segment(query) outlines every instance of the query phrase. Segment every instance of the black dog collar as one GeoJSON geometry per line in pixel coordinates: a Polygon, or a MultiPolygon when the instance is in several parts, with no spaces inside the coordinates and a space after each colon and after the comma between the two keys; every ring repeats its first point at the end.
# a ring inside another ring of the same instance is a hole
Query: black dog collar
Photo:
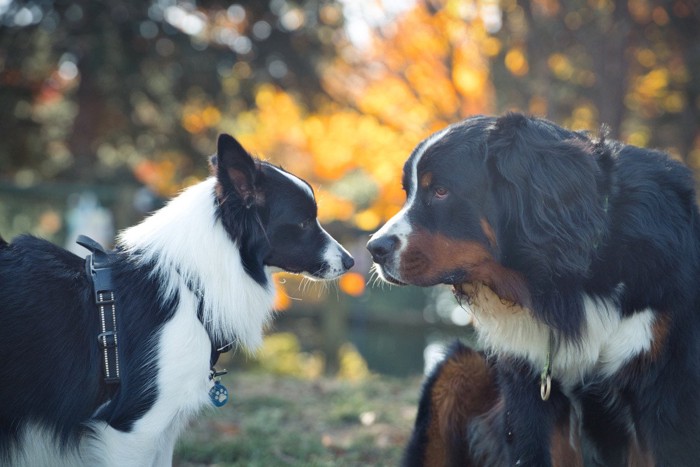
{"type": "Polygon", "coordinates": [[[102,352],[104,380],[107,385],[120,384],[120,374],[118,350],[116,312],[116,300],[112,278],[112,258],[99,243],[81,234],[75,242],[91,251],[91,255],[85,257],[85,266],[88,279],[92,282],[95,302],[99,312],[101,331],[98,335],[98,343],[102,352]]]}

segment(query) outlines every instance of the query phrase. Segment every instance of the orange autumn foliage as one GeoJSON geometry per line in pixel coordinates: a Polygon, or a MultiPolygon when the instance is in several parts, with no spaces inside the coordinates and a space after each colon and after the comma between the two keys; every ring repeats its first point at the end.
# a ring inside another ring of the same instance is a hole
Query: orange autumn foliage
{"type": "Polygon", "coordinates": [[[273,305],[273,309],[276,311],[283,311],[287,309],[291,306],[292,301],[285,288],[278,274],[273,275],[275,293],[275,297],[273,305]]]}
{"type": "Polygon", "coordinates": [[[417,143],[431,133],[468,115],[492,111],[493,91],[489,78],[488,58],[481,51],[494,49],[494,39],[488,35],[477,19],[467,18],[459,8],[444,8],[434,12],[420,2],[384,29],[378,30],[371,47],[360,50],[349,45],[339,53],[339,58],[325,70],[323,82],[328,98],[319,101],[314,109],[305,108],[292,94],[265,84],[256,91],[256,107],[235,117],[234,129],[244,146],[308,180],[315,188],[319,202],[321,221],[341,220],[369,232],[396,212],[405,199],[399,176],[403,163],[417,143]]]}
{"type": "Polygon", "coordinates": [[[342,276],[339,280],[339,286],[342,291],[349,295],[357,297],[362,295],[365,290],[366,282],[365,278],[362,274],[354,272],[348,272],[342,276]]]}

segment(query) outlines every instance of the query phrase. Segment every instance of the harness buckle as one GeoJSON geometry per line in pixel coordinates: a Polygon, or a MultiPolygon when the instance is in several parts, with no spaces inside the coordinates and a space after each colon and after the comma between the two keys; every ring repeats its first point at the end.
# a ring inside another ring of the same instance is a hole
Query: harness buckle
{"type": "Polygon", "coordinates": [[[114,292],[110,291],[100,291],[96,293],[96,305],[100,306],[101,305],[106,305],[115,303],[115,297],[114,292]]]}
{"type": "Polygon", "coordinates": [[[107,348],[117,348],[117,335],[116,331],[107,331],[101,333],[97,335],[98,342],[100,346],[103,350],[107,348]]]}

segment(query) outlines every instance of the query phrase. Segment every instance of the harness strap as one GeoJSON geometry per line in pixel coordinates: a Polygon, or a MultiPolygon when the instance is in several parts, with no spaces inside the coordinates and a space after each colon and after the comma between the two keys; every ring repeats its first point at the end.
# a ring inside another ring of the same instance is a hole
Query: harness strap
{"type": "Polygon", "coordinates": [[[89,250],[92,254],[86,256],[85,265],[87,277],[92,282],[95,304],[98,308],[100,328],[101,332],[97,335],[98,344],[102,352],[104,382],[108,385],[115,385],[120,383],[120,373],[118,349],[116,299],[112,277],[112,257],[99,243],[81,234],[75,242],[89,250]]]}

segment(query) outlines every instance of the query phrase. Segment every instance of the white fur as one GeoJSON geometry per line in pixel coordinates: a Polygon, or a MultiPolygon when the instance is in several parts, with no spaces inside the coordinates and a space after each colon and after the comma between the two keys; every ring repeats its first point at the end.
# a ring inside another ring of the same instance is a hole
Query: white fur
{"type": "MultiPolygon", "coordinates": [[[[408,238],[413,231],[413,227],[409,221],[407,214],[410,212],[417,198],[418,186],[418,179],[417,168],[420,161],[423,156],[428,149],[447,134],[451,127],[448,127],[428,137],[422,144],[418,146],[418,153],[413,157],[410,169],[411,173],[410,178],[411,188],[409,196],[401,210],[396,214],[379,230],[373,234],[373,238],[379,238],[385,236],[394,236],[399,239],[399,244],[393,253],[393,260],[388,262],[386,266],[390,268],[389,274],[399,280],[402,280],[399,273],[400,267],[400,259],[408,243],[408,238]]],[[[381,276],[383,274],[382,268],[377,268],[381,276]]]]}
{"type": "Polygon", "coordinates": [[[26,425],[20,436],[20,441],[17,445],[23,447],[11,453],[9,460],[9,465],[16,467],[70,467],[84,465],[83,460],[79,457],[77,452],[69,452],[67,456],[60,457],[55,454],[59,452],[60,446],[49,431],[38,425],[26,425]]]}
{"type": "MultiPolygon", "coordinates": [[[[610,377],[633,358],[651,349],[655,316],[653,310],[647,309],[623,318],[614,300],[596,299],[584,296],[585,320],[580,340],[576,342],[563,338],[555,332],[555,344],[552,350],[552,376],[568,389],[592,377],[610,377]]],[[[472,302],[470,307],[473,312],[480,342],[491,352],[525,358],[536,368],[544,368],[548,349],[550,328],[533,317],[529,310],[499,306],[495,303],[500,299],[481,296],[472,302]]]]}
{"type": "Polygon", "coordinates": [[[205,406],[209,404],[208,392],[213,383],[209,378],[210,339],[196,316],[197,297],[187,289],[184,280],[180,279],[181,294],[179,306],[172,319],[165,324],[159,336],[155,358],[159,369],[157,382],[158,396],[153,406],[134,425],[133,430],[127,433],[118,431],[103,422],[93,424],[97,437],[83,439],[81,451],[85,465],[96,465],[108,467],[129,465],[158,467],[171,465],[175,442],[189,420],[205,406]]]}
{"type": "Polygon", "coordinates": [[[267,287],[260,286],[244,271],[237,245],[231,241],[215,214],[215,179],[211,178],[189,188],[140,224],[126,230],[119,236],[118,244],[142,264],[154,263],[153,274],[158,275],[165,289],[161,291],[163,301],[178,294],[178,306],[171,320],[164,324],[153,345],[158,372],[157,381],[158,396],[153,406],[136,422],[130,432],[121,432],[102,422],[92,422],[93,435],[82,437],[78,450],[67,450],[62,458],[56,455],[59,450],[49,431],[39,426],[28,426],[23,435],[22,450],[12,453],[12,464],[29,467],[42,466],[92,466],[113,467],[136,466],[168,466],[172,464],[172,455],[176,439],[194,414],[210,403],[208,393],[213,384],[209,377],[211,344],[210,335],[220,342],[237,342],[249,349],[255,349],[261,344],[264,325],[270,320],[274,293],[269,269],[267,287]],[[199,295],[204,299],[204,326],[197,318],[199,295]],[[200,293],[205,283],[207,293],[200,293]],[[188,285],[198,289],[193,292],[188,285]]]}
{"type": "Polygon", "coordinates": [[[164,467],[172,465],[172,449],[174,445],[173,430],[153,436],[152,434],[135,432],[126,433],[115,430],[103,422],[90,424],[95,434],[83,437],[78,450],[70,449],[63,451],[50,430],[37,425],[27,425],[21,434],[20,445],[22,449],[12,453],[8,465],[14,467],[164,467]],[[163,442],[172,439],[172,442],[163,442]],[[165,449],[167,443],[169,450],[165,449]]]}
{"type": "MultiPolygon", "coordinates": [[[[319,227],[326,238],[326,242],[327,246],[322,254],[323,260],[328,266],[320,278],[325,280],[337,278],[346,271],[342,261],[344,254],[349,254],[346,250],[327,233],[319,223],[319,227]]],[[[311,275],[314,271],[306,271],[311,275]]]]}
{"type": "Polygon", "coordinates": [[[216,180],[212,177],[189,188],[141,223],[122,232],[118,240],[119,245],[129,252],[136,255],[142,263],[156,262],[154,273],[163,277],[162,282],[171,288],[164,290],[164,299],[187,289],[175,275],[179,275],[188,283],[199,289],[206,285],[206,292],[203,296],[203,320],[208,332],[217,342],[232,343],[237,338],[245,348],[256,349],[261,344],[263,328],[270,319],[274,295],[271,272],[267,267],[268,283],[266,287],[261,286],[244,271],[237,244],[232,243],[221,223],[215,216],[214,191],[216,180]]]}
{"type": "MultiPolygon", "coordinates": [[[[51,466],[97,466],[102,467],[147,466],[171,466],[175,442],[187,423],[202,407],[210,404],[208,393],[214,383],[209,378],[211,346],[210,335],[215,342],[239,344],[252,351],[261,345],[263,329],[271,317],[274,291],[270,268],[266,266],[267,286],[261,286],[244,271],[237,243],[233,243],[215,213],[215,178],[210,178],[187,189],[141,223],[122,232],[117,244],[139,264],[153,267],[152,271],[163,288],[160,299],[166,301],[177,296],[177,307],[171,319],[165,323],[152,344],[157,374],[157,397],[152,407],[135,422],[131,432],[121,432],[102,422],[92,422],[90,426],[94,434],[82,437],[77,450],[67,450],[62,457],[58,456],[59,449],[50,431],[40,426],[30,426],[24,431],[20,449],[12,454],[11,463],[24,467],[51,466]],[[197,316],[199,300],[203,300],[203,323],[197,316]]],[[[324,231],[328,245],[322,254],[328,266],[321,278],[334,278],[345,272],[342,260],[345,250],[324,231]]],[[[293,175],[282,173],[313,198],[311,188],[293,175]]],[[[308,271],[318,276],[319,271],[308,271]]]]}

